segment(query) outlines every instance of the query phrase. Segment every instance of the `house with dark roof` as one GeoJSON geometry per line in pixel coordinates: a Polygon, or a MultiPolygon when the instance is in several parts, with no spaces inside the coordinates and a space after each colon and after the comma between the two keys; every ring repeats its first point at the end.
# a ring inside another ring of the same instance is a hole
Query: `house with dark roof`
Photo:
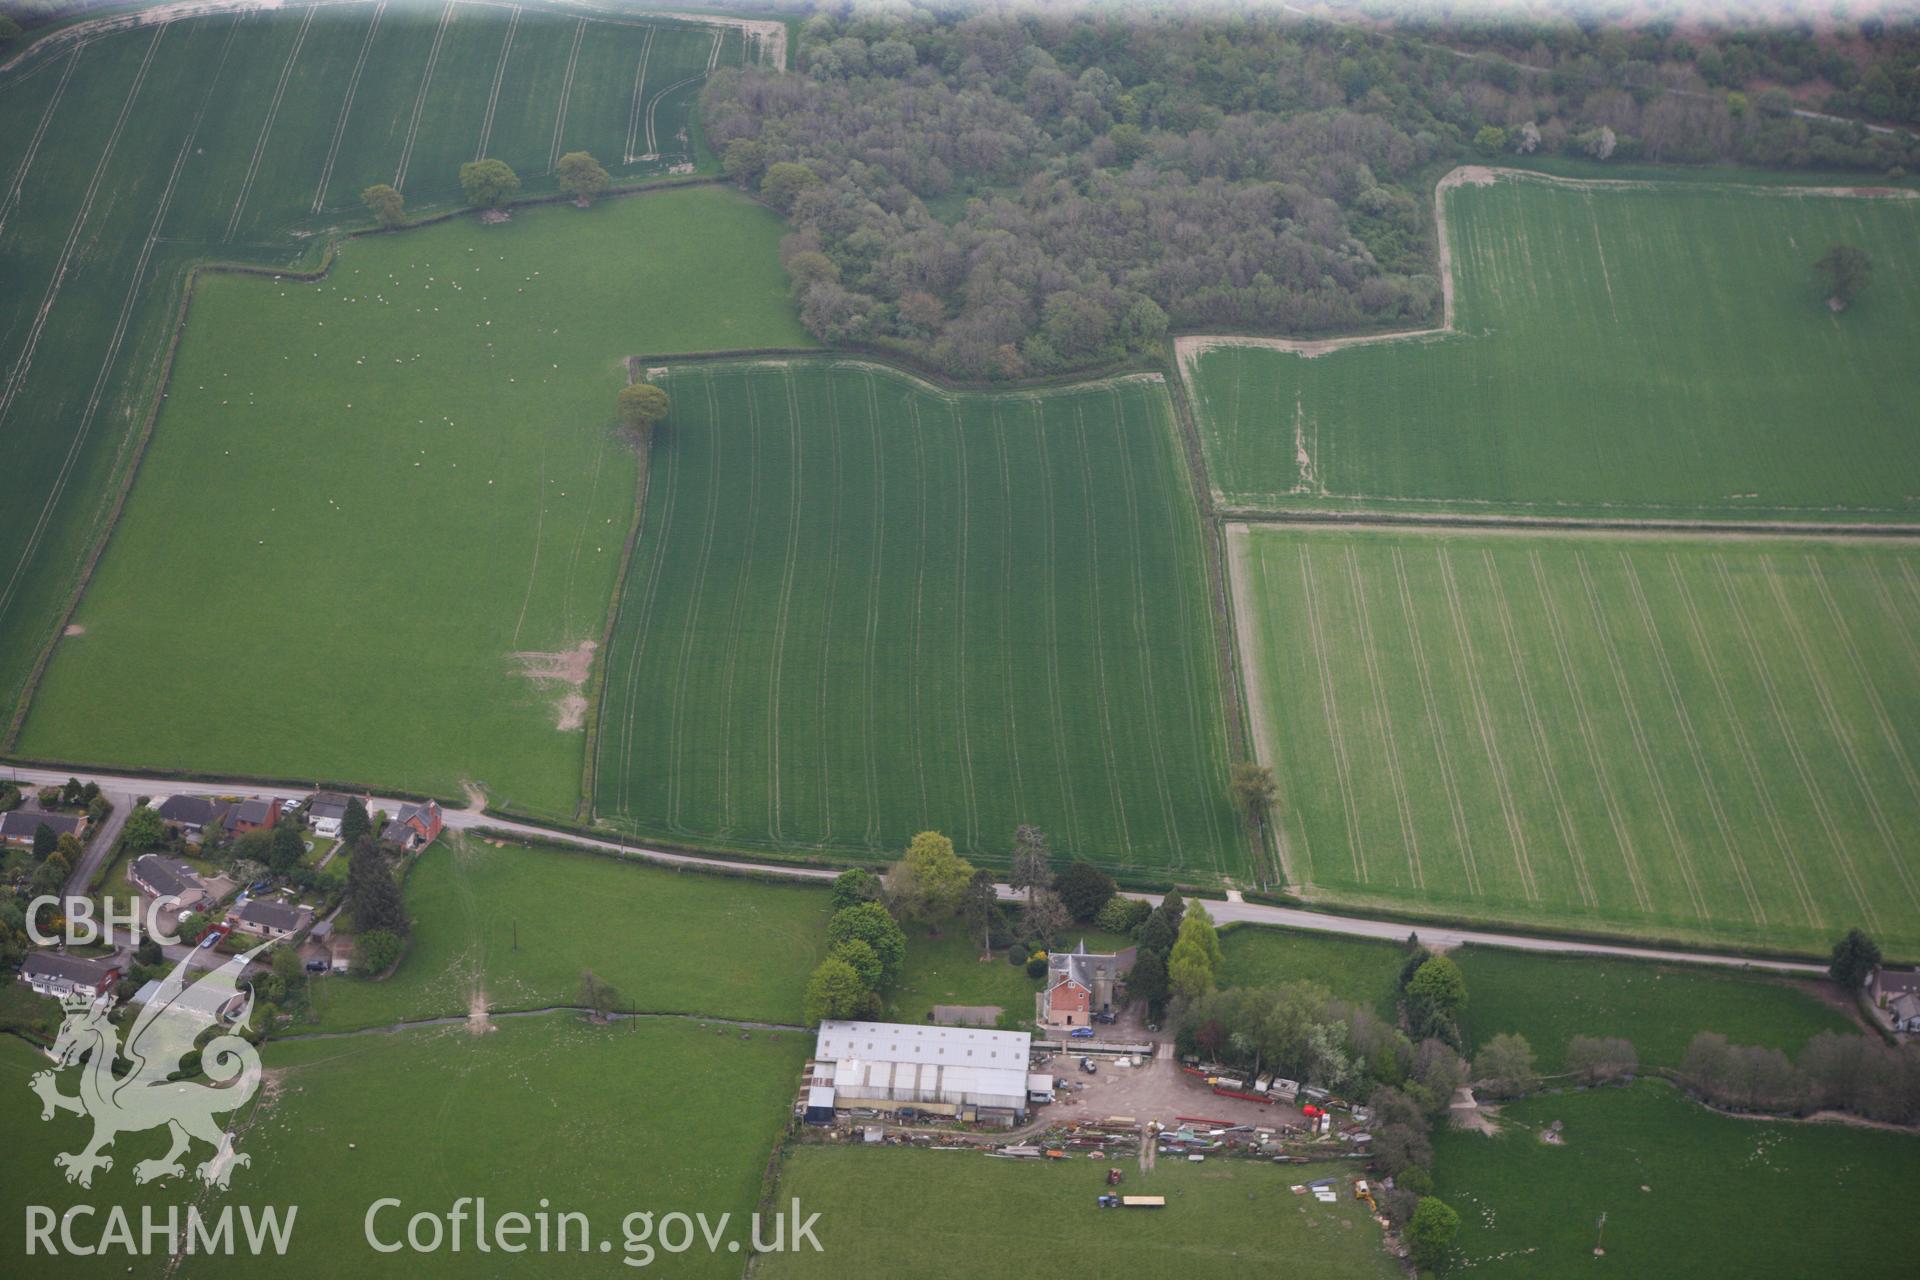
{"type": "Polygon", "coordinates": [[[310,908],[263,899],[250,899],[233,918],[235,929],[252,935],[269,939],[285,938],[303,930],[312,922],[313,914],[310,908]]]}
{"type": "Polygon", "coordinates": [[[128,879],[149,898],[178,898],[177,911],[203,910],[212,900],[212,895],[197,872],[185,862],[158,854],[145,854],[133,861],[128,870],[128,879]]]}
{"type": "Polygon", "coordinates": [[[1886,1005],[1902,994],[1920,995],[1920,969],[1880,968],[1875,969],[1870,976],[1868,988],[1871,1001],[1877,1005],[1886,1005]]]}
{"type": "Polygon", "coordinates": [[[278,822],[281,811],[281,803],[278,798],[270,799],[247,799],[234,806],[227,818],[226,828],[234,835],[242,835],[254,831],[273,827],[278,822]]]}
{"type": "Polygon", "coordinates": [[[75,995],[96,999],[111,990],[120,976],[119,964],[110,959],[91,959],[58,952],[34,952],[27,957],[20,971],[20,980],[26,983],[38,994],[62,999],[75,995]]]}
{"type": "Polygon", "coordinates": [[[56,836],[71,834],[80,837],[86,829],[85,815],[64,814],[35,809],[17,809],[0,815],[0,844],[11,844],[26,847],[32,845],[36,831],[42,823],[52,830],[56,836]]]}
{"type": "Polygon", "coordinates": [[[308,808],[307,821],[316,835],[331,839],[339,837],[343,821],[348,809],[350,798],[340,793],[320,792],[314,795],[308,808]]]}
{"type": "Polygon", "coordinates": [[[212,797],[185,795],[173,795],[151,804],[167,828],[196,843],[202,841],[210,830],[223,826],[230,807],[227,803],[212,797]]]}
{"type": "Polygon", "coordinates": [[[1048,959],[1048,983],[1045,1000],[1047,1022],[1071,1026],[1091,1024],[1096,1013],[1112,1012],[1119,965],[1119,955],[1087,952],[1083,938],[1073,952],[1054,952],[1048,959]]]}
{"type": "Polygon", "coordinates": [[[407,804],[402,806],[396,819],[388,823],[381,836],[384,842],[398,846],[409,852],[417,852],[427,847],[438,837],[444,826],[443,813],[437,802],[429,801],[425,805],[407,804]]]}

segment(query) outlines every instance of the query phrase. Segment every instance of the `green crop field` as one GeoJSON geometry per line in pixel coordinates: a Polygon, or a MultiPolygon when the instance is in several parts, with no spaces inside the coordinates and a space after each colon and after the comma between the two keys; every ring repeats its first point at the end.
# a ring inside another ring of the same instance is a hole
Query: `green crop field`
{"type": "Polygon", "coordinates": [[[74,589],[137,450],[190,264],[211,258],[285,267],[308,259],[328,229],[365,220],[358,193],[373,182],[394,182],[418,211],[458,200],[457,166],[483,153],[508,161],[533,193],[552,190],[551,163],[561,149],[588,148],[621,180],[654,175],[701,155],[693,131],[693,98],[709,68],[765,55],[736,28],[517,4],[295,3],[182,16],[177,7],[43,37],[0,66],[0,356],[0,434],[8,443],[0,473],[0,730],[8,723],[74,589]]]}
{"type": "Polygon", "coordinates": [[[1920,1137],[1839,1126],[1730,1118],[1696,1106],[1662,1083],[1644,1082],[1633,1087],[1535,1097],[1502,1107],[1499,1137],[1451,1129],[1436,1136],[1435,1190],[1463,1219],[1452,1272],[1531,1280],[1612,1276],[1670,1280],[1698,1275],[1788,1279],[1836,1273],[1865,1278],[1910,1276],[1920,1231],[1908,1216],[1886,1212],[1886,1205],[1910,1203],[1920,1190],[1920,1137]],[[1555,1119],[1564,1122],[1564,1145],[1547,1145],[1538,1134],[1555,1119]],[[1594,1257],[1597,1222],[1605,1214],[1604,1257],[1594,1257]]]}
{"type": "Polygon", "coordinates": [[[1258,738],[1282,785],[1281,827],[1291,876],[1311,897],[1644,936],[1820,951],[1849,926],[1861,924],[1899,954],[1920,953],[1920,872],[1908,834],[1920,827],[1920,645],[1920,561],[1911,545],[1750,539],[1291,531],[1234,527],[1228,538],[1258,738]]]}
{"type": "MultiPolygon", "coordinates": [[[[572,1211],[589,1215],[593,1253],[487,1255],[488,1275],[540,1276],[629,1274],[621,1220],[634,1211],[731,1214],[727,1237],[745,1244],[764,1169],[797,1084],[807,1046],[794,1034],[704,1030],[692,1023],[636,1020],[595,1027],[574,1014],[502,1019],[480,1035],[462,1026],[272,1043],[262,1055],[270,1079],[255,1105],[236,1114],[240,1150],[250,1157],[225,1195],[198,1195],[198,1182],[133,1183],[132,1164],[166,1149],[163,1132],[120,1135],[114,1165],[87,1191],[64,1182],[51,1157],[85,1142],[88,1122],[66,1114],[42,1124],[26,1080],[46,1062],[16,1039],[0,1037],[0,1086],[16,1100],[0,1110],[9,1158],[0,1164],[0,1185],[13,1205],[101,1205],[79,1234],[102,1230],[107,1204],[126,1205],[138,1230],[140,1205],[197,1202],[205,1214],[226,1205],[299,1207],[290,1247],[274,1269],[289,1276],[335,1276],[346,1257],[359,1274],[466,1276],[480,1266],[469,1231],[463,1251],[377,1253],[367,1245],[362,1224],[374,1200],[402,1200],[376,1220],[383,1239],[401,1238],[411,1213],[445,1214],[460,1196],[485,1197],[492,1220],[507,1212],[572,1211]]],[[[168,1275],[165,1248],[143,1258],[34,1258],[35,1276],[168,1275]]],[[[657,1254],[653,1261],[673,1275],[739,1276],[742,1261],[721,1245],[718,1253],[657,1254]]],[[[195,1276],[257,1275],[261,1260],[242,1255],[197,1257],[187,1268],[195,1276]]],[[[0,1224],[0,1250],[24,1258],[21,1213],[0,1224]]]]}
{"type": "Polygon", "coordinates": [[[350,1029],[467,1013],[478,999],[497,1012],[580,1003],[581,971],[589,969],[619,991],[621,1009],[707,1015],[798,1024],[807,973],[824,949],[828,895],[821,889],[672,870],[595,855],[515,846],[497,847],[477,838],[463,837],[437,843],[422,855],[406,883],[406,904],[414,922],[408,953],[392,976],[379,982],[332,976],[313,983],[313,1004],[322,1029],[350,1029]]]}
{"type": "Polygon", "coordinates": [[[1568,1040],[1575,1036],[1621,1036],[1633,1042],[1641,1065],[1678,1068],[1691,1038],[1700,1031],[1718,1032],[1737,1044],[1759,1044],[1797,1055],[1808,1040],[1823,1032],[1858,1034],[1862,1027],[1826,997],[1843,1002],[1848,997],[1823,980],[1800,981],[1698,966],[1658,964],[1596,956],[1558,956],[1467,946],[1452,952],[1468,984],[1469,1004],[1460,1022],[1470,1050],[1503,1032],[1520,1032],[1528,1038],[1542,1072],[1561,1071],[1568,1040]]]}
{"type": "Polygon", "coordinates": [[[1182,365],[1190,381],[1212,483],[1222,504],[1236,508],[1418,510],[1686,518],[1910,520],[1920,515],[1920,370],[1910,357],[1920,338],[1920,202],[1701,183],[1569,183],[1530,177],[1454,186],[1444,197],[1456,295],[1452,336],[1355,344],[1311,357],[1227,342],[1182,365]],[[1828,312],[1809,267],[1838,241],[1869,251],[1875,282],[1841,315],[1828,312]]]}
{"type": "Polygon", "coordinates": [[[659,375],[675,400],[674,416],[655,444],[645,521],[612,640],[596,768],[597,814],[636,832],[778,850],[822,849],[881,857],[924,828],[945,831],[968,856],[1003,856],[1018,822],[1044,826],[1059,851],[1118,867],[1210,877],[1244,871],[1247,849],[1226,798],[1225,744],[1198,523],[1170,431],[1168,398],[1159,380],[1132,378],[1043,393],[950,395],[876,365],[806,360],[679,366],[659,375]]]}
{"type": "Polygon", "coordinates": [[[608,201],[586,212],[563,205],[524,211],[501,227],[463,218],[407,233],[349,240],[320,282],[212,274],[199,284],[163,411],[126,510],[34,702],[19,748],[39,758],[367,783],[457,796],[462,782],[480,783],[496,803],[570,817],[579,798],[586,741],[582,684],[599,641],[635,502],[635,454],[612,427],[612,406],[630,349],[803,343],[775,251],[780,225],[769,211],[720,187],[696,187],[608,201]]]}
{"type": "Polygon", "coordinates": [[[937,1277],[1005,1276],[1030,1272],[1039,1258],[1058,1258],[1075,1273],[1096,1276],[1268,1277],[1275,1273],[1352,1280],[1400,1275],[1364,1205],[1346,1196],[1329,1206],[1288,1191],[1300,1172],[1249,1161],[1211,1160],[1200,1166],[1164,1160],[1151,1172],[1141,1173],[1128,1158],[1122,1194],[1166,1196],[1162,1210],[1103,1210],[1094,1203],[1104,1187],[1105,1161],[1028,1162],[993,1159],[969,1152],[805,1146],[787,1156],[779,1197],[797,1196],[808,1211],[820,1211],[822,1252],[767,1257],[755,1269],[771,1278],[886,1274],[937,1277]]]}

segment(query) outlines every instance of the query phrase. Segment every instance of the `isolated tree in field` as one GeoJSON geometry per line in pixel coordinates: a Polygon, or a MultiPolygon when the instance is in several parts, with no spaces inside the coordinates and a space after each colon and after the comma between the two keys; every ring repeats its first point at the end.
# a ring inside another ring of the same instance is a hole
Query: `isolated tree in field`
{"type": "Polygon", "coordinates": [[[1869,255],[1857,246],[1837,244],[1829,248],[1813,267],[1816,279],[1827,294],[1829,308],[1836,312],[1844,309],[1871,281],[1872,265],[1869,255]]]}
{"type": "Polygon", "coordinates": [[[580,983],[580,1002],[598,1020],[605,1021],[619,1006],[619,994],[616,988],[600,979],[590,968],[582,971],[580,983]]]}
{"type": "Polygon", "coordinates": [[[557,180],[561,190],[570,195],[583,207],[610,187],[611,179],[607,170],[587,151],[574,151],[561,156],[556,167],[557,180]]]}
{"type": "Polygon", "coordinates": [[[1117,886],[1111,877],[1086,861],[1074,861],[1056,878],[1053,888],[1065,904],[1075,921],[1084,923],[1092,920],[1103,906],[1117,894],[1117,886]]]}
{"type": "Polygon", "coordinates": [[[878,901],[865,901],[835,911],[827,924],[827,939],[830,949],[844,942],[858,940],[869,946],[881,964],[878,987],[889,986],[898,976],[906,952],[906,938],[899,925],[878,901]]]}
{"type": "Polygon", "coordinates": [[[1460,1224],[1459,1215],[1443,1201],[1428,1195],[1422,1198],[1405,1228],[1404,1235],[1413,1264],[1423,1272],[1437,1269],[1445,1263],[1460,1224]]]}
{"type": "Polygon", "coordinates": [[[1271,768],[1254,762],[1235,762],[1230,770],[1230,790],[1235,804],[1242,812],[1250,831],[1259,832],[1277,797],[1277,786],[1271,768]]]}
{"type": "Polygon", "coordinates": [[[520,188],[520,179],[508,165],[498,159],[483,159],[462,164],[459,171],[460,185],[469,204],[485,208],[496,209],[507,203],[520,188]]]}
{"type": "Polygon", "coordinates": [[[864,868],[852,868],[840,874],[834,881],[830,896],[833,909],[837,911],[866,902],[875,902],[881,897],[882,885],[878,876],[864,868]]]}
{"type": "Polygon", "coordinates": [[[340,841],[352,848],[362,837],[372,835],[373,826],[364,802],[358,797],[349,798],[340,828],[340,841]]]}
{"type": "Polygon", "coordinates": [[[1051,949],[1057,936],[1071,924],[1071,913],[1057,893],[1043,888],[1032,891],[1023,918],[1024,928],[1028,934],[1045,948],[1051,949]]]}
{"type": "Polygon", "coordinates": [[[166,832],[164,821],[156,810],[145,805],[137,806],[128,816],[122,832],[128,848],[138,851],[154,847],[165,842],[166,832]]]}
{"type": "Polygon", "coordinates": [[[1830,976],[1838,984],[1850,991],[1860,989],[1883,958],[1879,947],[1858,927],[1851,929],[1833,948],[1829,969],[1830,976]]]}
{"type": "Polygon", "coordinates": [[[902,859],[890,868],[887,877],[888,892],[899,915],[908,920],[931,924],[951,917],[958,910],[974,868],[956,853],[951,840],[938,832],[926,831],[915,836],[902,859]]]}
{"type": "Polygon", "coordinates": [[[616,409],[622,428],[643,448],[650,441],[654,428],[670,414],[671,404],[666,391],[649,383],[635,382],[621,389],[616,398],[616,409]]]}
{"type": "Polygon", "coordinates": [[[1515,1097],[1531,1091],[1538,1082],[1533,1052],[1527,1040],[1517,1033],[1504,1033],[1491,1038],[1475,1057],[1473,1067],[1474,1079],[1495,1097],[1515,1097]]]}
{"type": "Polygon", "coordinates": [[[400,192],[391,185],[382,183],[370,186],[362,191],[363,201],[382,226],[391,228],[405,222],[404,198],[400,192]]]}
{"type": "Polygon", "coordinates": [[[1044,831],[1037,826],[1023,824],[1016,828],[1009,884],[1015,889],[1027,891],[1031,897],[1033,889],[1049,887],[1052,883],[1049,842],[1044,831]]]}

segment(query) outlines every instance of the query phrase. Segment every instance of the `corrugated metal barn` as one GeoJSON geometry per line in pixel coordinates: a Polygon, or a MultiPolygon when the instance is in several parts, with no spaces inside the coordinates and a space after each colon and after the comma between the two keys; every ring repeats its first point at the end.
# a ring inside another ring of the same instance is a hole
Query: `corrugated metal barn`
{"type": "Polygon", "coordinates": [[[1029,1033],[904,1024],[828,1021],[820,1025],[812,1079],[814,1085],[832,1085],[838,1108],[866,1107],[889,1111],[908,1106],[941,1114],[998,1118],[983,1113],[1004,1113],[1016,1119],[1025,1116],[1028,1098],[1029,1033]]]}

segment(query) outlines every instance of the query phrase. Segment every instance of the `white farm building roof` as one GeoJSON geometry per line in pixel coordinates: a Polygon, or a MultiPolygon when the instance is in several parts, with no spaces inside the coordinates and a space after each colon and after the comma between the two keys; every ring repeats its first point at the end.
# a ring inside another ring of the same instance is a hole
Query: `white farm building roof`
{"type": "Polygon", "coordinates": [[[1025,1112],[1031,1034],[960,1027],[863,1022],[825,1021],[820,1026],[815,1057],[818,1064],[832,1063],[832,1081],[840,1106],[870,1101],[1006,1108],[1025,1112]]]}

